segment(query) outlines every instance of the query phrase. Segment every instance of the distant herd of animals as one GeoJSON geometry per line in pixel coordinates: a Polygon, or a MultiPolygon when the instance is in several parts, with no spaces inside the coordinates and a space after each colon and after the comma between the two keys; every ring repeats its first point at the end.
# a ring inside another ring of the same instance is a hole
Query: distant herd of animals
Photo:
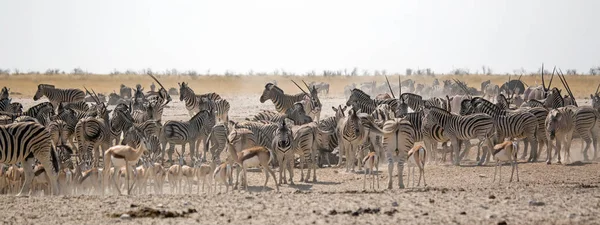
{"type": "Polygon", "coordinates": [[[110,93],[107,98],[90,88],[59,88],[50,84],[39,84],[33,100],[40,102],[24,111],[22,103],[12,101],[9,88],[4,87],[0,93],[0,194],[30,195],[39,192],[65,195],[121,193],[133,194],[163,193],[165,183],[169,184],[172,194],[213,192],[224,187],[226,192],[230,189],[248,188],[247,168],[261,168],[265,174],[264,190],[272,177],[276,191],[284,183],[294,187],[295,182],[317,182],[317,168],[335,165],[349,172],[364,171],[364,187],[379,188],[378,169],[381,158],[388,162],[388,188],[392,189],[394,164],[399,172],[397,187],[404,188],[403,173],[405,162],[409,167],[409,181],[412,167],[413,187],[416,167],[419,175],[417,186],[423,181],[425,186],[425,164],[445,162],[449,153],[451,163],[458,166],[469,154],[472,140],[478,143],[476,161],[481,166],[493,159],[497,168],[508,162],[518,179],[518,162],[540,162],[542,150],[546,152],[545,163],[569,161],[572,139],[581,139],[583,160],[595,160],[600,132],[600,92],[591,93],[592,106],[578,106],[563,72],[554,70],[546,86],[547,74],[541,74],[542,85],[529,87],[519,79],[508,81],[499,86],[488,81],[482,82],[480,89],[469,87],[459,80],[434,81],[432,85],[418,84],[411,80],[398,80],[398,84],[369,82],[344,87],[345,104],[331,106],[335,116],[321,119],[323,107],[318,95],[329,95],[329,83],[294,83],[301,93],[291,95],[285,93],[274,81],[257,88],[260,103],[272,102],[275,110],[264,110],[241,121],[233,121],[229,119],[230,102],[215,93],[198,94],[185,82],[179,83],[179,88],[166,89],[153,74],[148,76],[160,86],[152,85],[146,93],[140,84],[133,88],[121,85],[118,93],[110,93]],[[171,95],[177,95],[191,117],[188,121],[162,120],[163,109],[173,102],[171,95]],[[565,88],[565,95],[556,87],[550,88],[556,74],[565,88]],[[300,168],[300,179],[294,178],[295,168],[300,168]],[[591,159],[587,153],[591,146],[593,150],[591,159]]]}

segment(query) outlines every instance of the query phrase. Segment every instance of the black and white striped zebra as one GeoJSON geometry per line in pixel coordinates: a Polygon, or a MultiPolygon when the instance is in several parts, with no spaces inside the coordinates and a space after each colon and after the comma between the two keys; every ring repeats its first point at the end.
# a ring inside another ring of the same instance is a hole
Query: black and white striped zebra
{"type": "MultiPolygon", "coordinates": [[[[583,107],[567,106],[551,110],[546,120],[546,127],[549,140],[549,145],[553,146],[552,141],[556,139],[557,142],[556,147],[557,147],[558,161],[560,163],[561,158],[560,158],[561,142],[565,142],[565,159],[568,163],[570,159],[570,148],[572,140],[576,135],[583,139],[585,143],[585,147],[581,150],[585,161],[588,160],[588,156],[587,152],[591,143],[594,142],[594,151],[596,154],[597,146],[596,147],[597,137],[591,133],[599,118],[598,112],[594,109],[590,107],[583,107]]],[[[547,163],[551,163],[551,155],[549,152],[547,163]]]]}
{"type": "Polygon", "coordinates": [[[447,100],[442,98],[434,97],[433,97],[429,99],[423,100],[422,96],[416,94],[410,93],[403,93],[399,98],[401,102],[402,102],[406,104],[414,111],[418,111],[422,109],[425,105],[429,106],[433,106],[445,109],[447,109],[447,100]]]}
{"type": "Polygon", "coordinates": [[[340,122],[337,129],[341,138],[340,143],[340,152],[344,152],[346,156],[346,172],[354,171],[354,166],[355,156],[360,146],[366,141],[367,133],[364,126],[361,125],[361,122],[357,114],[362,111],[353,108],[348,111],[348,116],[341,121],[340,122]]]}
{"type": "Polygon", "coordinates": [[[131,112],[131,118],[132,116],[134,122],[139,123],[141,123],[145,121],[152,120],[161,121],[162,119],[164,109],[165,105],[158,101],[150,101],[147,105],[147,107],[139,107],[131,112]]]}
{"type": "Polygon", "coordinates": [[[381,100],[371,99],[371,97],[363,91],[355,88],[356,89],[352,89],[350,96],[346,102],[346,106],[352,106],[354,110],[360,109],[362,113],[367,113],[369,114],[373,112],[378,105],[385,104],[389,105],[390,108],[395,109],[398,107],[398,99],[387,99],[381,100]]]}
{"type": "Polygon", "coordinates": [[[423,121],[427,126],[431,126],[431,124],[438,124],[444,128],[444,132],[451,142],[453,148],[454,156],[453,164],[458,165],[460,164],[459,155],[459,151],[460,141],[468,141],[475,138],[479,139],[479,141],[484,141],[487,145],[488,149],[492,149],[493,145],[490,139],[494,131],[494,121],[492,117],[482,113],[478,113],[466,116],[460,116],[449,112],[441,108],[430,106],[426,106],[423,110],[424,114],[423,121]]]}
{"type": "Polygon", "coordinates": [[[32,99],[35,101],[39,100],[41,97],[46,96],[53,106],[57,107],[59,103],[67,103],[84,101],[85,95],[83,91],[79,89],[57,89],[54,85],[44,84],[39,84],[37,91],[32,99]]]}
{"type": "MultiPolygon", "coordinates": [[[[494,122],[497,138],[499,142],[507,138],[516,139],[527,138],[532,149],[531,150],[532,153],[530,159],[532,162],[537,156],[538,140],[537,136],[538,128],[538,122],[536,116],[525,110],[509,112],[482,98],[477,97],[470,100],[475,113],[485,113],[491,116],[494,120],[494,122]]],[[[483,158],[487,158],[485,154],[483,158]]]]}
{"type": "Polygon", "coordinates": [[[20,163],[23,167],[25,176],[25,180],[21,189],[17,196],[21,196],[29,194],[31,184],[34,178],[33,166],[36,159],[40,161],[44,167],[50,179],[50,186],[54,195],[59,193],[57,181],[57,174],[59,170],[58,157],[52,145],[50,135],[46,129],[42,125],[35,123],[27,122],[25,123],[17,123],[6,125],[0,125],[0,163],[7,164],[15,164],[20,163]]]}
{"type": "MultiPolygon", "coordinates": [[[[319,165],[323,164],[322,158],[324,157],[330,167],[331,165],[328,154],[333,152],[335,148],[337,148],[339,144],[339,132],[336,131],[339,122],[345,117],[345,112],[348,106],[341,106],[341,105],[337,107],[339,108],[333,107],[332,108],[336,114],[332,117],[327,118],[317,121],[317,150],[320,156],[319,159],[319,165]]],[[[338,166],[342,165],[341,164],[341,153],[338,159],[338,166]]]]}
{"type": "Polygon", "coordinates": [[[172,157],[175,145],[182,145],[181,153],[182,157],[185,153],[185,145],[189,143],[190,149],[190,157],[192,161],[191,165],[193,165],[193,161],[196,157],[196,141],[205,141],[210,133],[210,129],[216,125],[215,116],[212,110],[202,110],[195,115],[188,121],[168,121],[164,124],[159,137],[162,145],[162,149],[166,149],[166,144],[169,143],[168,158],[169,162],[173,162],[172,157]]]}
{"type": "Polygon", "coordinates": [[[380,129],[373,121],[367,120],[367,123],[364,123],[366,127],[382,135],[383,135],[383,145],[386,152],[386,156],[388,163],[388,189],[392,189],[392,184],[394,165],[395,161],[397,165],[399,182],[398,183],[399,188],[404,188],[403,178],[402,174],[403,174],[404,163],[407,159],[408,153],[415,143],[414,139],[415,131],[414,129],[407,120],[399,118],[394,118],[394,119],[386,121],[380,129]]]}
{"type": "Polygon", "coordinates": [[[565,106],[565,103],[563,97],[561,96],[561,92],[558,88],[554,87],[549,91],[547,92],[547,96],[545,100],[543,101],[544,105],[545,108],[550,109],[554,109],[565,106]]]}
{"type": "Polygon", "coordinates": [[[277,112],[284,114],[293,107],[294,103],[304,100],[307,94],[301,93],[293,95],[289,95],[285,94],[283,90],[277,86],[271,83],[267,83],[259,100],[262,104],[268,100],[271,100],[275,106],[277,112]]]}
{"type": "Polygon", "coordinates": [[[294,141],[292,133],[292,130],[288,128],[284,119],[278,126],[274,133],[273,137],[272,146],[272,150],[276,152],[275,154],[278,162],[279,162],[279,182],[280,184],[284,183],[287,184],[287,179],[285,175],[285,170],[288,170],[290,178],[290,184],[294,186],[293,175],[294,175],[293,170],[295,158],[294,155],[294,141]]]}
{"type": "Polygon", "coordinates": [[[178,83],[180,87],[180,101],[185,102],[186,109],[188,110],[190,116],[192,116],[196,114],[196,113],[200,111],[200,106],[201,100],[202,98],[206,98],[215,101],[222,98],[217,94],[215,93],[209,93],[201,95],[196,95],[192,89],[190,88],[188,83],[184,82],[180,83],[178,83]]]}
{"type": "Polygon", "coordinates": [[[106,108],[102,102],[98,108],[98,117],[87,117],[79,120],[75,128],[75,136],[78,147],[78,154],[88,154],[92,153],[93,163],[94,167],[98,167],[100,164],[100,158],[104,154],[100,154],[111,147],[110,142],[114,134],[111,131],[110,127],[109,112],[106,108]]]}
{"type": "Polygon", "coordinates": [[[230,109],[230,104],[227,100],[223,99],[213,100],[208,98],[202,97],[201,99],[200,97],[199,108],[201,110],[206,110],[210,108],[212,108],[215,112],[214,111],[216,118],[217,116],[218,121],[227,122],[228,120],[228,113],[230,109]]]}

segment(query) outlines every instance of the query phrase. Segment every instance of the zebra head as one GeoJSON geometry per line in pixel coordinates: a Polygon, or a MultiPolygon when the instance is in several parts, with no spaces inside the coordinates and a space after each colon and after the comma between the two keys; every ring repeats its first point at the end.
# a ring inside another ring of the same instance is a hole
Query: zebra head
{"type": "Polygon", "coordinates": [[[285,122],[285,120],[282,120],[282,121],[278,126],[277,130],[275,132],[274,144],[276,148],[283,149],[287,149],[291,148],[293,142],[292,141],[293,133],[292,135],[292,130],[288,128],[285,122]]]}
{"type": "Polygon", "coordinates": [[[566,115],[561,111],[556,109],[552,109],[548,114],[545,122],[546,124],[546,131],[547,131],[549,135],[551,140],[554,140],[556,136],[556,130],[562,126],[566,127],[566,123],[567,123],[566,119],[567,115],[566,115]]]}
{"type": "Polygon", "coordinates": [[[348,117],[347,124],[346,123],[347,128],[345,129],[351,128],[347,131],[353,132],[354,135],[357,136],[360,134],[361,130],[360,128],[362,127],[360,122],[360,118],[358,116],[361,110],[359,109],[355,111],[355,109],[353,108],[351,109],[350,109],[348,113],[348,117]]]}
{"type": "Polygon", "coordinates": [[[54,85],[44,84],[40,84],[39,83],[38,88],[33,98],[34,102],[35,101],[39,100],[42,96],[44,96],[47,89],[54,89],[55,87],[54,85]]]}
{"type": "Polygon", "coordinates": [[[351,93],[346,103],[346,106],[351,106],[355,103],[366,101],[371,101],[371,97],[363,91],[359,89],[355,88],[351,90],[351,93]]]}
{"type": "Polygon", "coordinates": [[[274,98],[276,94],[280,92],[282,94],[283,94],[283,90],[282,90],[274,84],[272,83],[267,83],[265,86],[265,87],[261,96],[260,97],[260,102],[263,103],[267,100],[272,99],[274,98]]]}
{"type": "Polygon", "coordinates": [[[188,83],[184,82],[180,82],[182,83],[178,83],[178,84],[180,88],[179,92],[180,96],[180,101],[184,101],[186,95],[187,96],[194,96],[195,94],[191,88],[189,88],[188,83]]]}
{"type": "Polygon", "coordinates": [[[347,106],[345,106],[339,105],[338,108],[333,107],[331,108],[335,111],[335,115],[336,121],[339,121],[340,119],[345,117],[345,112],[347,108],[347,106]]]}
{"type": "Polygon", "coordinates": [[[545,99],[544,103],[544,107],[551,109],[557,108],[565,106],[564,101],[564,100],[561,94],[561,90],[555,87],[552,88],[552,89],[545,93],[547,93],[546,101],[545,99]]]}

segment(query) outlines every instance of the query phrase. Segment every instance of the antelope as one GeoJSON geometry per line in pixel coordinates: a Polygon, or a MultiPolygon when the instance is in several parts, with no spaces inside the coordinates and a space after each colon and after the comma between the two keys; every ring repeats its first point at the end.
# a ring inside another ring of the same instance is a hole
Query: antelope
{"type": "MultiPolygon", "coordinates": [[[[127,193],[129,196],[131,192],[131,188],[129,184],[131,170],[130,163],[132,163],[131,165],[135,165],[143,154],[149,147],[149,143],[146,138],[142,137],[141,141],[136,150],[130,146],[122,145],[117,145],[110,148],[104,153],[104,180],[103,184],[105,189],[108,182],[108,174],[112,164],[113,168],[118,169],[124,167],[126,168],[126,173],[127,193]]],[[[117,173],[116,170],[113,176],[113,181],[117,173]]],[[[121,194],[120,190],[117,186],[117,191],[121,194]]]]}
{"type": "MultiPolygon", "coordinates": [[[[167,176],[169,183],[171,187],[171,192],[174,193],[182,193],[182,190],[181,183],[183,172],[182,174],[183,160],[184,160],[183,156],[179,155],[179,164],[173,165],[167,169],[167,176]]],[[[179,154],[178,151],[177,154],[179,154]]]]}
{"type": "Polygon", "coordinates": [[[247,191],[248,186],[247,183],[247,173],[246,168],[251,167],[261,167],[264,171],[266,177],[265,182],[262,189],[264,191],[268,182],[269,176],[270,173],[273,178],[276,186],[276,189],[279,193],[279,186],[277,180],[273,171],[269,167],[270,162],[273,157],[271,152],[267,148],[258,146],[245,149],[239,152],[235,148],[235,147],[228,138],[227,141],[227,146],[230,158],[229,161],[232,161],[242,167],[243,175],[243,185],[247,191]]]}
{"type": "Polygon", "coordinates": [[[501,170],[502,162],[510,162],[512,169],[510,180],[509,182],[512,182],[515,170],[516,170],[517,182],[519,181],[518,168],[517,157],[518,147],[518,143],[508,140],[501,143],[494,146],[493,158],[497,160],[496,166],[494,172],[493,182],[495,182],[497,169],[500,168],[499,177],[499,183],[501,180],[501,170]]]}
{"type": "Polygon", "coordinates": [[[376,152],[371,151],[362,161],[365,168],[364,176],[363,189],[366,189],[367,169],[372,176],[372,181],[371,188],[374,189],[375,183],[375,179],[377,179],[377,188],[379,188],[379,176],[376,174],[378,171],[379,158],[376,152]]]}
{"type": "Polygon", "coordinates": [[[226,187],[226,191],[227,193],[231,184],[232,176],[232,166],[229,162],[224,162],[218,166],[214,171],[213,174],[214,190],[216,191],[217,187],[217,183],[221,183],[225,185],[226,187]]]}
{"type": "MultiPolygon", "coordinates": [[[[210,182],[210,176],[211,172],[215,171],[216,167],[216,163],[214,159],[213,159],[209,165],[205,164],[200,165],[195,168],[195,175],[198,181],[198,194],[200,194],[200,181],[202,181],[202,191],[204,191],[204,187],[207,182],[207,178],[210,182]]],[[[208,183],[208,188],[209,192],[211,189],[211,185],[209,181],[208,183]]]]}

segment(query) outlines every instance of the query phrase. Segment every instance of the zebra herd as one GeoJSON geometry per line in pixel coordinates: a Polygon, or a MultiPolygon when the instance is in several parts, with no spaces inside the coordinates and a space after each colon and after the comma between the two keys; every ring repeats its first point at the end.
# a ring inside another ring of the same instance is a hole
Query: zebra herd
{"type": "MultiPolygon", "coordinates": [[[[242,121],[229,120],[230,103],[216,93],[196,94],[186,81],[179,83],[179,99],[184,105],[191,119],[185,121],[169,120],[163,122],[163,111],[172,101],[170,94],[155,76],[149,75],[161,88],[145,93],[139,84],[133,93],[122,85],[120,94],[125,97],[111,110],[94,90],[61,89],[49,84],[40,84],[33,98],[36,102],[45,96],[49,101],[37,104],[24,111],[21,103],[13,102],[6,86],[0,93],[0,161],[3,165],[0,175],[0,192],[27,196],[34,189],[56,194],[121,192],[125,183],[127,192],[146,193],[149,186],[155,193],[162,193],[166,179],[175,193],[182,193],[182,181],[186,182],[189,193],[193,182],[208,183],[209,191],[221,186],[237,188],[241,171],[243,186],[247,188],[246,167],[260,167],[265,171],[267,184],[270,174],[274,179],[276,190],[282,184],[295,185],[294,170],[298,166],[300,170],[300,182],[317,182],[317,168],[331,164],[330,159],[350,173],[358,169],[373,172],[381,158],[388,161],[388,188],[392,188],[394,166],[401,175],[405,165],[418,166],[424,179],[423,165],[425,161],[436,162],[444,161],[450,152],[452,165],[460,165],[470,150],[472,140],[478,141],[477,164],[487,164],[502,149],[511,149],[509,154],[518,154],[504,142],[525,141],[521,159],[530,162],[538,162],[545,145],[547,164],[556,156],[559,164],[563,159],[560,154],[564,149],[564,160],[569,162],[571,139],[580,138],[585,144],[582,151],[585,160],[589,160],[588,151],[593,146],[593,159],[597,159],[597,140],[600,133],[600,93],[591,94],[593,107],[577,106],[565,77],[557,73],[569,96],[563,97],[559,88],[546,87],[542,73],[542,87],[522,92],[533,96],[519,104],[519,90],[495,94],[495,103],[459,85],[465,91],[460,95],[444,95],[426,98],[413,92],[402,93],[401,86],[416,85],[412,82],[397,85],[400,90],[398,98],[373,98],[362,89],[352,88],[349,92],[345,104],[332,107],[335,116],[321,119],[323,106],[319,97],[330,85],[303,82],[304,87],[294,83],[302,92],[291,96],[273,82],[265,83],[259,102],[271,101],[275,111],[264,110],[242,121]],[[279,178],[271,171],[271,167],[279,167],[279,178]],[[83,101],[87,94],[94,102],[90,104],[83,101]],[[182,145],[177,152],[175,145],[182,145]]],[[[487,82],[479,93],[489,95],[498,91],[487,82]]],[[[403,176],[399,176],[398,187],[405,187],[403,176]]],[[[388,83],[389,94],[394,95],[392,86],[388,83]]]]}

